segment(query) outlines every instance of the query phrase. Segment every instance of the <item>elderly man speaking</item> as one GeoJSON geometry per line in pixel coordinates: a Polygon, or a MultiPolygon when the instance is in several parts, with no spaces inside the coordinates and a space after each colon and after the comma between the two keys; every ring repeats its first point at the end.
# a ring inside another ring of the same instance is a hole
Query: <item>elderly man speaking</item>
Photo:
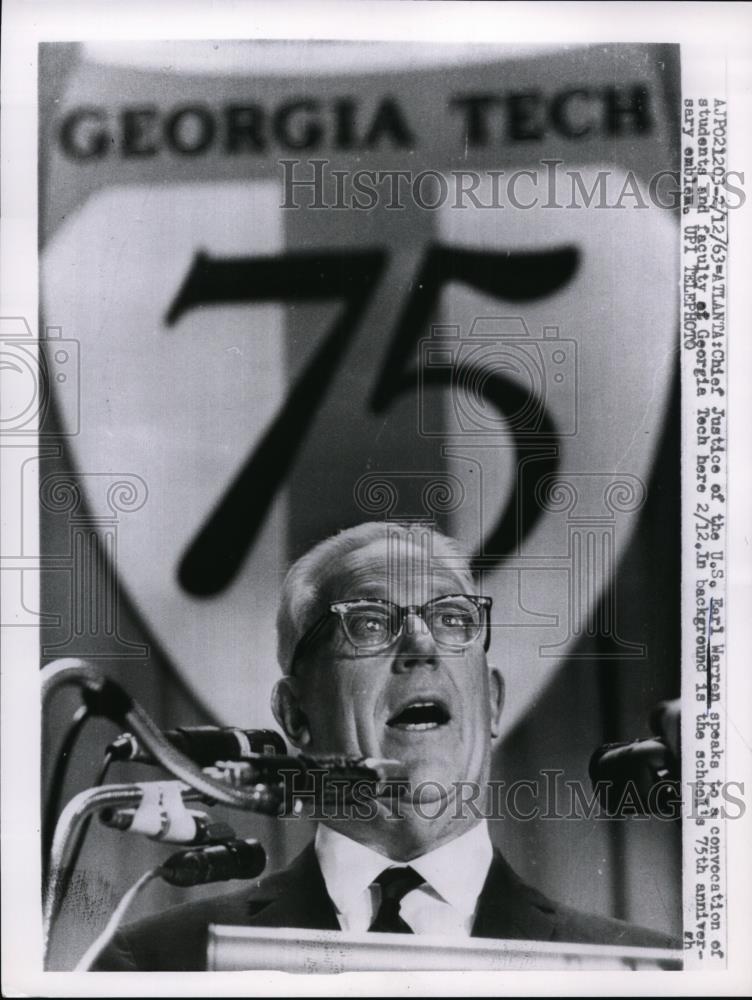
{"type": "Polygon", "coordinates": [[[314,840],[288,868],[227,895],[175,908],[122,930],[95,966],[101,970],[197,970],[205,967],[207,928],[210,923],[436,935],[667,947],[674,943],[665,935],[610,919],[584,914],[554,902],[520,880],[492,845],[481,809],[463,807],[460,790],[475,782],[482,790],[489,781],[492,745],[503,706],[504,680],[487,659],[491,633],[491,600],[478,590],[458,544],[435,530],[393,523],[365,523],[320,542],[292,566],[283,584],[278,621],[278,655],[283,674],[273,693],[273,712],[291,743],[304,752],[400,760],[411,789],[420,789],[420,797],[407,796],[398,809],[386,799],[365,818],[338,814],[320,822],[314,840]]]}

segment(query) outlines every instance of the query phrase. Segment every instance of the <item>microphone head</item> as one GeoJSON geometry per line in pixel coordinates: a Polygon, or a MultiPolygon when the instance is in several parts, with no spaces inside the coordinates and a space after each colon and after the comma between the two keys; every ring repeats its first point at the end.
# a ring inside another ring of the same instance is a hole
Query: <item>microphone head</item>
{"type": "MultiPolygon", "coordinates": [[[[197,726],[164,731],[164,736],[174,747],[202,767],[212,766],[219,760],[238,761],[248,759],[259,754],[285,754],[287,748],[284,739],[275,731],[266,729],[246,730],[235,727],[197,726]]],[[[140,744],[137,738],[131,733],[123,733],[107,746],[107,751],[115,761],[130,761],[144,763],[155,763],[152,757],[140,744]]]]}
{"type": "Polygon", "coordinates": [[[590,759],[589,772],[591,784],[608,816],[621,816],[623,810],[628,809],[635,815],[658,815],[665,819],[677,815],[674,802],[668,802],[668,793],[679,789],[680,774],[675,760],[664,742],[656,738],[647,738],[603,745],[595,750],[590,759]]]}
{"type": "Polygon", "coordinates": [[[347,757],[342,755],[301,755],[297,756],[291,755],[258,755],[242,761],[227,761],[217,762],[217,767],[225,779],[237,787],[245,787],[259,784],[273,784],[286,781],[295,776],[313,779],[320,776],[325,780],[335,780],[341,783],[355,783],[362,782],[377,784],[407,780],[404,764],[398,760],[388,759],[347,757]]]}
{"type": "Polygon", "coordinates": [[[260,843],[254,839],[232,839],[224,843],[189,849],[174,854],[161,866],[160,873],[163,880],[174,886],[187,887],[227,880],[254,878],[263,872],[266,864],[266,854],[260,843]]]}
{"type": "Polygon", "coordinates": [[[365,781],[380,784],[387,782],[407,781],[407,777],[404,764],[400,761],[395,759],[365,758],[356,758],[338,755],[301,755],[300,759],[308,771],[326,771],[328,777],[340,780],[365,781]]]}
{"type": "Polygon", "coordinates": [[[251,790],[258,800],[254,809],[272,815],[299,814],[303,802],[323,804],[333,802],[344,804],[363,800],[363,796],[381,799],[400,797],[406,792],[408,785],[405,767],[400,761],[388,759],[347,757],[341,755],[309,756],[275,755],[255,757],[249,760],[219,762],[211,771],[213,777],[234,787],[251,790]]]}

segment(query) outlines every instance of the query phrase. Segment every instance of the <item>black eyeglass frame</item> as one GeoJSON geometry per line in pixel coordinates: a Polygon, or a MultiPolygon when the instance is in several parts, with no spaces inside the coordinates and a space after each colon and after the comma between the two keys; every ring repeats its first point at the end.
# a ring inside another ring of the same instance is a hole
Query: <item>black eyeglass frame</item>
{"type": "Polygon", "coordinates": [[[290,662],[290,674],[304,650],[333,614],[337,617],[343,634],[349,643],[365,655],[376,654],[392,647],[402,636],[408,614],[414,614],[421,618],[438,644],[451,649],[462,649],[467,648],[477,641],[485,625],[484,651],[488,652],[491,637],[490,620],[490,612],[493,602],[491,597],[461,593],[439,595],[422,605],[400,606],[393,602],[378,598],[359,598],[332,602],[325,613],[313,623],[297,643],[290,662]],[[437,602],[459,597],[470,600],[481,613],[480,632],[466,643],[447,643],[436,637],[427,622],[425,616],[425,611],[437,602]],[[399,628],[383,643],[376,645],[359,647],[349,636],[344,623],[344,614],[358,604],[380,605],[399,615],[399,628]]]}

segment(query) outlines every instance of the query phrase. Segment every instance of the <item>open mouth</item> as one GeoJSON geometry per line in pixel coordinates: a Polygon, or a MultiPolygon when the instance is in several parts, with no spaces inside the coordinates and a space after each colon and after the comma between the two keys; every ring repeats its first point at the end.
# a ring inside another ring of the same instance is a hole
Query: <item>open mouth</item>
{"type": "Polygon", "coordinates": [[[442,703],[432,700],[412,701],[402,708],[387,721],[387,726],[408,731],[418,731],[435,729],[447,724],[451,718],[449,711],[442,703]]]}

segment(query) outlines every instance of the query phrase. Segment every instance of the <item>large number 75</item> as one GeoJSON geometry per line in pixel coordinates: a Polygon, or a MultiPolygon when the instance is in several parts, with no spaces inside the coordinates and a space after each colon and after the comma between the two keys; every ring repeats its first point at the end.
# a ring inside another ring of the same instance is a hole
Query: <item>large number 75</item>
{"type": "MultiPolygon", "coordinates": [[[[232,580],[252,548],[259,531],[343,359],[387,263],[387,250],[349,250],[342,252],[292,252],[274,257],[215,258],[199,253],[167,314],[166,325],[174,325],[191,309],[212,304],[344,300],[344,307],[312,358],[293,385],[280,410],[183,555],[178,572],[182,588],[195,596],[212,596],[222,591],[232,580]]],[[[569,246],[534,252],[484,251],[434,245],[427,249],[398,321],[367,405],[375,413],[384,412],[399,395],[416,389],[420,374],[424,385],[448,388],[451,372],[416,367],[416,344],[424,334],[443,286],[458,281],[481,292],[512,302],[530,301],[550,295],[565,285],[577,271],[578,250],[569,246]]],[[[519,484],[482,547],[498,560],[530,531],[540,513],[534,504],[519,496],[519,484]]],[[[479,371],[480,392],[503,414],[516,413],[528,400],[529,392],[500,371],[479,371]]],[[[535,439],[554,443],[557,434],[553,420],[540,399],[543,409],[535,439]]],[[[547,475],[556,469],[558,448],[547,448],[538,474],[547,475]]],[[[524,441],[516,440],[518,464],[523,457],[524,441]]]]}

